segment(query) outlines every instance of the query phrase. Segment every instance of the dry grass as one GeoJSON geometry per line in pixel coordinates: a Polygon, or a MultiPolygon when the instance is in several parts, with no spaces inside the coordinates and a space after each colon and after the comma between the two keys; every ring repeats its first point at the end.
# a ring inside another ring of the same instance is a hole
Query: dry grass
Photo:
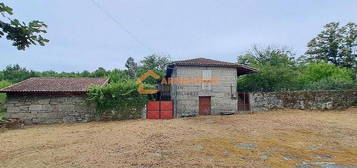
{"type": "Polygon", "coordinates": [[[0,133],[0,167],[293,167],[304,161],[328,161],[343,165],[357,165],[357,108],[350,108],[349,110],[324,112],[291,110],[277,111],[250,115],[210,116],[169,120],[140,120],[105,122],[95,122],[79,124],[67,124],[34,126],[18,130],[10,130],[0,133]],[[236,147],[236,143],[241,143],[254,145],[258,148],[252,150],[236,147]],[[323,155],[334,156],[330,159],[322,159],[314,158],[315,155],[323,155]],[[287,155],[294,155],[290,161],[283,158],[287,155]],[[268,155],[267,160],[260,157],[264,153],[268,155]]]}

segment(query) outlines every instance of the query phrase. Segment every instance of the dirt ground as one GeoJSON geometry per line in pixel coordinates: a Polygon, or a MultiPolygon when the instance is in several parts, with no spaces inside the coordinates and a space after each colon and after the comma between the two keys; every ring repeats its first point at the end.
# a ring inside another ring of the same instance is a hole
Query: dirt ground
{"type": "Polygon", "coordinates": [[[342,111],[328,111],[324,112],[314,111],[286,110],[253,114],[222,116],[204,116],[192,118],[182,118],[170,120],[139,120],[104,122],[95,122],[75,124],[65,124],[30,126],[23,129],[3,131],[0,135],[0,167],[299,167],[335,165],[357,166],[357,107],[342,111]]]}

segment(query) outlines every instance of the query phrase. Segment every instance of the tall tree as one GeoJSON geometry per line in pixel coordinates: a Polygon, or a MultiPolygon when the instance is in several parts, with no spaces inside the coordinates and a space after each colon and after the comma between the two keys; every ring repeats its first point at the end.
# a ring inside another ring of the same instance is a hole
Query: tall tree
{"type": "Polygon", "coordinates": [[[11,19],[9,16],[13,14],[13,9],[3,3],[0,3],[0,17],[2,16],[2,20],[0,19],[0,38],[4,37],[8,40],[13,41],[12,45],[16,47],[19,50],[24,50],[30,46],[31,45],[35,45],[40,44],[38,45],[44,46],[49,40],[41,36],[42,33],[46,33],[45,27],[46,28],[48,27],[47,26],[44,22],[36,20],[32,21],[28,23],[22,22],[17,19],[11,19]]]}
{"type": "Polygon", "coordinates": [[[338,66],[350,68],[356,66],[356,60],[357,58],[356,53],[352,52],[354,47],[356,47],[357,43],[356,44],[357,38],[357,27],[355,23],[349,23],[341,28],[339,22],[332,22],[324,26],[324,30],[320,32],[317,36],[308,43],[308,49],[305,53],[310,56],[310,59],[318,61],[322,61],[334,64],[338,66]]]}
{"type": "Polygon", "coordinates": [[[343,37],[344,37],[342,43],[342,52],[341,59],[343,64],[341,65],[348,68],[353,68],[351,67],[357,68],[357,24],[353,23],[348,23],[347,25],[341,28],[341,32],[343,37]]]}
{"type": "Polygon", "coordinates": [[[126,62],[125,67],[127,68],[127,72],[129,76],[133,79],[134,78],[136,78],[138,69],[138,65],[137,64],[134,60],[134,58],[130,57],[129,57],[126,62]]]}
{"type": "Polygon", "coordinates": [[[251,66],[259,70],[259,72],[254,74],[240,76],[237,81],[239,91],[276,91],[292,89],[297,89],[298,86],[296,77],[298,73],[297,63],[294,58],[294,53],[284,48],[276,48],[272,47],[260,48],[255,46],[245,54],[238,57],[238,63],[251,66]]]}
{"type": "Polygon", "coordinates": [[[153,55],[148,56],[144,58],[145,59],[141,61],[142,67],[146,70],[153,70],[164,71],[166,67],[166,66],[170,61],[170,57],[168,56],[162,56],[153,54],[153,55]]]}

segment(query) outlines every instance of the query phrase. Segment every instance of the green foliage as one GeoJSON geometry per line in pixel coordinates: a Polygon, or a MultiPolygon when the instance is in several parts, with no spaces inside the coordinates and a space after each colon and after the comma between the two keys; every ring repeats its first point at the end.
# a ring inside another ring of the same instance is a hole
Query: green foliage
{"type": "Polygon", "coordinates": [[[256,46],[246,54],[238,57],[238,63],[250,66],[258,69],[261,72],[253,74],[240,76],[238,80],[238,91],[269,91],[286,90],[295,89],[298,87],[296,77],[298,73],[297,69],[297,63],[294,59],[294,54],[286,49],[275,48],[271,47],[263,48],[259,48],[256,46]]]}
{"type": "Polygon", "coordinates": [[[103,87],[99,87],[95,86],[89,89],[88,100],[96,105],[97,111],[99,115],[109,115],[113,116],[113,118],[117,119],[121,119],[136,118],[140,117],[142,111],[148,99],[146,95],[139,94],[137,90],[139,86],[133,81],[128,81],[126,82],[121,82],[111,83],[103,87]]]}
{"type": "Polygon", "coordinates": [[[108,75],[110,73],[104,69],[105,68],[100,67],[95,71],[93,72],[92,76],[95,77],[103,77],[108,75]]]}
{"type": "Polygon", "coordinates": [[[270,46],[264,48],[256,46],[255,46],[245,54],[238,57],[238,63],[250,66],[255,67],[263,65],[280,66],[295,66],[296,63],[294,59],[294,53],[289,50],[285,48],[277,48],[270,46]]]}
{"type": "Polygon", "coordinates": [[[329,81],[352,82],[352,72],[349,70],[345,68],[338,67],[332,64],[324,63],[311,63],[309,64],[303,68],[302,73],[299,75],[298,80],[303,84],[308,84],[318,82],[321,80],[329,81]]]}
{"type": "MultiPolygon", "coordinates": [[[[5,111],[6,111],[4,107],[4,104],[6,100],[6,94],[0,94],[0,120],[4,118],[5,116],[5,111]]],[[[4,88],[10,85],[11,85],[11,83],[7,81],[0,81],[0,89],[4,88]]]]}
{"type": "Polygon", "coordinates": [[[10,81],[14,83],[19,82],[23,80],[27,79],[31,77],[34,77],[38,75],[39,74],[34,71],[29,71],[25,68],[23,68],[18,65],[8,65],[3,72],[3,79],[1,80],[6,80],[10,81]]]}
{"type": "MultiPolygon", "coordinates": [[[[168,56],[161,56],[155,55],[151,55],[146,57],[140,62],[141,64],[137,71],[137,75],[138,77],[151,70],[160,76],[161,80],[165,75],[166,66],[170,61],[170,57],[168,56]]],[[[160,80],[155,79],[151,78],[148,78],[144,80],[145,83],[153,85],[160,83],[160,80]]]]}
{"type": "Polygon", "coordinates": [[[308,49],[305,53],[310,56],[310,59],[317,61],[322,61],[326,62],[331,63],[338,66],[350,68],[357,67],[357,55],[353,51],[357,46],[357,25],[354,23],[348,23],[347,25],[340,27],[340,25],[337,21],[324,25],[324,30],[321,32],[313,39],[308,43],[308,49]]]}
{"type": "Polygon", "coordinates": [[[130,78],[128,74],[124,71],[116,69],[115,69],[111,71],[107,77],[109,77],[112,83],[113,82],[125,82],[130,80],[130,78]]]}
{"type": "MultiPolygon", "coordinates": [[[[152,55],[147,57],[143,60],[139,66],[138,63],[134,62],[134,59],[128,59],[126,64],[127,70],[112,69],[114,70],[107,70],[101,67],[93,72],[86,71],[80,72],[63,72],[59,73],[54,71],[47,71],[41,72],[29,70],[16,64],[17,65],[9,65],[2,71],[0,71],[0,80],[6,80],[15,83],[25,80],[32,77],[106,77],[110,78],[112,82],[121,82],[131,80],[136,80],[137,77],[145,73],[149,70],[152,70],[162,77],[165,73],[164,68],[169,61],[169,57],[165,56],[160,56],[152,55]]],[[[157,83],[157,80],[149,79],[145,82],[153,84],[157,83]]]]}
{"type": "Polygon", "coordinates": [[[332,78],[328,77],[329,78],[324,78],[318,81],[308,83],[307,85],[306,83],[304,90],[357,90],[357,83],[355,83],[352,81],[350,81],[340,80],[336,78],[332,78]]]}
{"type": "Polygon", "coordinates": [[[59,73],[54,71],[47,71],[41,72],[29,70],[20,66],[16,64],[17,65],[9,65],[2,71],[0,71],[0,80],[6,80],[15,83],[19,82],[32,77],[108,77],[113,81],[125,81],[129,79],[129,78],[125,71],[116,69],[109,71],[111,70],[106,70],[103,68],[98,68],[96,71],[92,72],[87,71],[79,72],[63,72],[59,73]]]}
{"type": "Polygon", "coordinates": [[[299,88],[299,86],[296,79],[297,72],[288,67],[284,67],[264,66],[260,66],[259,70],[261,71],[259,72],[254,74],[246,75],[239,77],[238,81],[237,86],[238,91],[278,91],[291,90],[295,90],[299,88]]]}
{"type": "Polygon", "coordinates": [[[244,75],[238,78],[238,91],[274,91],[297,90],[328,90],[351,89],[356,89],[356,83],[353,79],[355,75],[351,69],[340,67],[330,63],[322,62],[315,62],[310,60],[303,56],[295,60],[292,53],[288,50],[269,47],[263,48],[254,47],[254,48],[244,55],[238,57],[238,63],[248,65],[257,68],[260,72],[248,75],[244,75]]]}
{"type": "Polygon", "coordinates": [[[127,73],[130,77],[131,78],[133,79],[137,77],[138,69],[138,65],[134,60],[134,58],[130,57],[129,57],[126,62],[125,66],[127,71],[127,73]]]}
{"type": "Polygon", "coordinates": [[[24,50],[30,46],[31,45],[36,45],[38,44],[42,46],[43,46],[50,41],[40,35],[48,32],[44,29],[48,27],[47,26],[46,24],[42,22],[37,20],[31,21],[28,23],[22,22],[17,19],[12,19],[8,16],[13,14],[13,9],[7,6],[3,3],[0,3],[0,16],[1,16],[7,20],[7,22],[0,20],[0,37],[1,39],[4,35],[8,41],[9,40],[13,42],[12,45],[16,47],[17,47],[18,50],[24,50]]]}
{"type": "Polygon", "coordinates": [[[143,65],[140,67],[141,71],[155,70],[162,71],[162,72],[165,71],[166,65],[170,62],[170,58],[169,56],[152,55],[145,57],[140,63],[143,65]]]}

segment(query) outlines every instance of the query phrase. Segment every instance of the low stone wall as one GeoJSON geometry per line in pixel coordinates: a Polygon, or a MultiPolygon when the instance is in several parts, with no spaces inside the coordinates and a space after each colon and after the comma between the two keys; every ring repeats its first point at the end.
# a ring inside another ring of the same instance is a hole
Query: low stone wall
{"type": "Polygon", "coordinates": [[[357,91],[296,91],[292,92],[256,92],[250,94],[250,100],[251,108],[253,112],[264,111],[275,109],[281,109],[285,108],[290,109],[298,109],[321,110],[343,109],[357,104],[357,91]]]}
{"type": "Polygon", "coordinates": [[[92,120],[92,115],[95,111],[94,106],[89,106],[86,101],[86,95],[34,95],[30,96],[16,95],[8,95],[7,102],[6,101],[7,115],[11,118],[19,118],[24,119],[26,124],[61,123],[86,122],[92,120]]]}

